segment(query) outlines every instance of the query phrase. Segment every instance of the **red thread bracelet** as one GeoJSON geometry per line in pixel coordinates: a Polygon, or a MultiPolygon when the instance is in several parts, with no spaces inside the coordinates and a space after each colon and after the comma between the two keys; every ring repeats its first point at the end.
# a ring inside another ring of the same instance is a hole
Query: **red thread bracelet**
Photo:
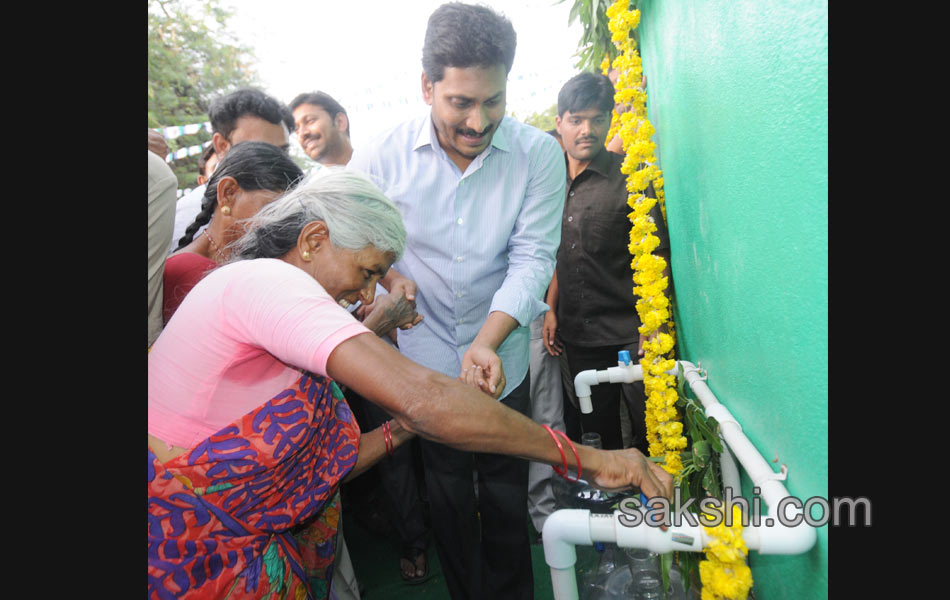
{"type": "Polygon", "coordinates": [[[552,467],[557,474],[567,479],[567,467],[566,456],[561,442],[559,441],[555,432],[551,427],[545,424],[543,426],[551,436],[555,443],[561,455],[563,466],[559,469],[557,465],[552,465],[552,467]]]}
{"type": "Polygon", "coordinates": [[[554,432],[560,434],[569,445],[571,449],[574,454],[577,464],[577,473],[575,479],[572,481],[576,481],[580,480],[582,471],[581,461],[580,460],[579,455],[574,444],[568,437],[564,432],[558,431],[554,432]]]}

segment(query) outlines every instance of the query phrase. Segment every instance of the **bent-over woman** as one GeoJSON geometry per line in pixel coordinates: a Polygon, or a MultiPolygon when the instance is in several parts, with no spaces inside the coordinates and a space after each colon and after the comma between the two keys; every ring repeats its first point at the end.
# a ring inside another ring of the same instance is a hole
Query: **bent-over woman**
{"type": "Polygon", "coordinates": [[[477,389],[408,360],[350,315],[340,303],[372,303],[376,284],[403,252],[406,234],[398,209],[364,175],[342,170],[302,183],[257,213],[234,249],[235,259],[208,274],[190,292],[148,355],[148,584],[150,597],[257,598],[273,594],[289,598],[326,598],[339,516],[339,486],[415,435],[463,450],[509,454],[573,471],[604,490],[636,485],[648,496],[672,496],[672,477],[634,449],[607,451],[574,445],[477,389]],[[335,382],[340,382],[383,408],[395,418],[374,431],[361,433],[335,382]]]}

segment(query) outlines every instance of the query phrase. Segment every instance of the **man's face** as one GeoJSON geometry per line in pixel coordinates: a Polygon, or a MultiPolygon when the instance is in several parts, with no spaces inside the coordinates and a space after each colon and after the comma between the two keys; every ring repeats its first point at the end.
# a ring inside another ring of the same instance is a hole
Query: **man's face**
{"type": "Polygon", "coordinates": [[[339,112],[334,119],[324,108],[313,104],[303,103],[293,110],[295,129],[300,145],[311,159],[320,162],[339,153],[346,143],[345,136],[345,115],[339,112]]]}
{"type": "Polygon", "coordinates": [[[202,174],[197,177],[197,185],[203,185],[207,183],[214,171],[219,161],[217,154],[212,152],[207,160],[202,174]]]}
{"type": "Polygon", "coordinates": [[[500,64],[490,68],[470,67],[464,68],[446,67],[443,79],[433,84],[423,72],[422,78],[424,99],[432,108],[432,120],[441,146],[456,164],[462,163],[466,165],[487,147],[505,114],[507,73],[504,65],[500,64]]]}
{"type": "Polygon", "coordinates": [[[216,151],[221,157],[229,150],[231,146],[246,141],[256,141],[268,143],[278,147],[285,151],[289,151],[289,132],[283,122],[275,124],[256,116],[246,115],[237,119],[235,127],[230,136],[223,144],[224,152],[220,152],[217,141],[215,145],[216,151]]]}
{"type": "Polygon", "coordinates": [[[585,162],[592,160],[599,152],[603,150],[611,119],[611,113],[594,108],[574,112],[565,110],[564,115],[556,117],[556,128],[562,139],[562,144],[568,155],[576,161],[585,162]]]}

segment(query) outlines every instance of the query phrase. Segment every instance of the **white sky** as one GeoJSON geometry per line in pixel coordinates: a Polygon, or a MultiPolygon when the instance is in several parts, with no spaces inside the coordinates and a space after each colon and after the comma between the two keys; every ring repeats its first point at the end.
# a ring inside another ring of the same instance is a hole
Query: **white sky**
{"type": "MultiPolygon", "coordinates": [[[[404,120],[428,112],[421,96],[421,52],[428,16],[446,0],[221,0],[220,5],[234,9],[229,28],[241,44],[251,47],[257,59],[257,70],[266,91],[287,104],[300,92],[323,90],[344,105],[351,120],[351,138],[355,148],[372,139],[375,135],[404,120]]],[[[517,48],[507,90],[507,113],[514,112],[520,120],[555,103],[558,90],[576,72],[574,55],[582,32],[579,22],[567,27],[572,0],[481,0],[510,19],[517,34],[517,48]]]]}

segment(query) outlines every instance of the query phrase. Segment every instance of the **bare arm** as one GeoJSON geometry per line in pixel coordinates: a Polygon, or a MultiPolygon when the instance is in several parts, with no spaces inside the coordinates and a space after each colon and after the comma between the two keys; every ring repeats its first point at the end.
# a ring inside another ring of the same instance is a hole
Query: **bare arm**
{"type": "MultiPolygon", "coordinates": [[[[356,464],[343,480],[349,481],[367,470],[386,455],[386,446],[384,438],[383,427],[381,426],[360,436],[359,451],[356,464]]],[[[397,448],[414,437],[414,434],[405,429],[395,420],[390,421],[393,448],[397,448]]]]}
{"type": "MultiPolygon", "coordinates": [[[[348,339],[333,350],[327,362],[327,371],[330,376],[386,410],[407,431],[460,450],[506,454],[549,464],[561,464],[561,455],[547,431],[535,422],[470,386],[412,362],[375,336],[363,334],[348,339]]],[[[603,451],[576,444],[585,478],[603,489],[610,490],[636,485],[649,497],[660,495],[670,497],[672,493],[672,477],[635,449],[603,451]]],[[[576,469],[573,452],[566,450],[568,467],[576,469]]],[[[367,466],[374,456],[366,455],[367,466]]]]}

